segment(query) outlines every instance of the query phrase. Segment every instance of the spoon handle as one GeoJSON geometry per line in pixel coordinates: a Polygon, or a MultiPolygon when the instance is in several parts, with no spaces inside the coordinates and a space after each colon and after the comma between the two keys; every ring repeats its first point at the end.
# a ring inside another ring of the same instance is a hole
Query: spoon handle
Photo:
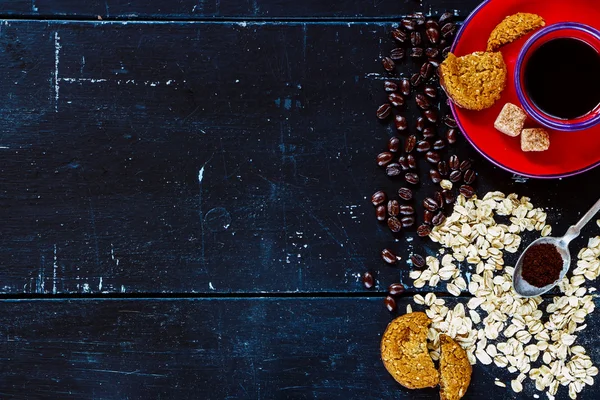
{"type": "Polygon", "coordinates": [[[568,243],[578,236],[579,236],[581,230],[592,218],[600,209],[600,198],[591,208],[590,210],[585,213],[579,221],[568,229],[565,235],[562,239],[563,242],[568,245],[568,243]]]}

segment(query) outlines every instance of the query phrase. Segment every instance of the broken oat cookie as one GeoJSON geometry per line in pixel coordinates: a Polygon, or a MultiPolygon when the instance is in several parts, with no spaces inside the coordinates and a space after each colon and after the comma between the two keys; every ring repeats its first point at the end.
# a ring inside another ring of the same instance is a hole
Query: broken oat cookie
{"type": "Polygon", "coordinates": [[[405,387],[411,389],[417,389],[437,386],[439,381],[439,375],[429,354],[427,346],[427,334],[431,320],[422,312],[413,312],[394,319],[387,327],[383,335],[381,343],[381,355],[385,367],[395,380],[405,387]]]}
{"type": "Polygon", "coordinates": [[[549,134],[545,129],[541,128],[533,128],[531,129],[523,129],[521,136],[521,147],[522,151],[529,152],[537,152],[544,151],[548,149],[550,144],[549,134]]]}
{"type": "Polygon", "coordinates": [[[496,51],[501,47],[518,39],[524,35],[538,28],[545,26],[545,22],[543,18],[538,15],[529,13],[517,13],[507,17],[492,30],[487,43],[487,51],[496,51]]]}
{"type": "Polygon", "coordinates": [[[509,136],[514,137],[519,136],[522,130],[527,117],[526,113],[519,107],[511,103],[506,103],[494,123],[494,128],[509,136]]]}
{"type": "Polygon", "coordinates": [[[472,371],[472,368],[465,350],[449,336],[441,334],[440,339],[440,400],[459,400],[464,396],[470,383],[472,371]]]}

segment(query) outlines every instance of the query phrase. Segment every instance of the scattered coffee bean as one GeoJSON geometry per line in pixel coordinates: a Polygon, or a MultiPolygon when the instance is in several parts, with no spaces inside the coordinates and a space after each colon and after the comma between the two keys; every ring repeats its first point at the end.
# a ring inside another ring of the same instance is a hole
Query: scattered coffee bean
{"type": "Polygon", "coordinates": [[[399,151],[398,150],[400,149],[401,143],[400,139],[397,137],[391,137],[388,142],[388,147],[389,151],[394,153],[399,151]]]}
{"type": "Polygon", "coordinates": [[[463,172],[471,168],[472,164],[470,160],[463,160],[460,164],[460,165],[459,169],[463,172]]]}
{"type": "Polygon", "coordinates": [[[440,53],[438,49],[436,48],[427,48],[425,51],[425,55],[430,59],[435,59],[439,57],[440,53]]]}
{"type": "Polygon", "coordinates": [[[438,164],[438,170],[441,176],[445,177],[449,175],[448,165],[446,161],[440,161],[438,164]]]}
{"type": "Polygon", "coordinates": [[[442,209],[444,205],[444,201],[443,196],[440,191],[436,191],[434,194],[434,200],[437,202],[438,208],[442,209]]]}
{"type": "Polygon", "coordinates": [[[451,190],[443,190],[442,193],[443,196],[446,204],[450,204],[454,203],[456,198],[454,194],[453,194],[451,190]]]}
{"type": "Polygon", "coordinates": [[[401,231],[402,227],[402,225],[399,219],[395,217],[389,217],[387,221],[388,227],[393,233],[397,233],[401,231]]]}
{"type": "Polygon", "coordinates": [[[429,19],[428,19],[425,24],[425,27],[428,28],[432,28],[439,29],[439,25],[438,24],[435,20],[429,19]]]}
{"type": "Polygon", "coordinates": [[[372,204],[375,206],[381,205],[383,203],[387,200],[387,198],[386,194],[382,191],[377,191],[372,195],[371,200],[372,204]]]}
{"type": "Polygon", "coordinates": [[[422,132],[425,127],[426,123],[425,119],[422,117],[418,117],[416,121],[416,129],[417,131],[422,132]]]}
{"type": "Polygon", "coordinates": [[[449,144],[453,144],[456,143],[457,139],[457,129],[453,128],[450,128],[446,133],[446,138],[449,144]]]}
{"type": "Polygon", "coordinates": [[[434,226],[438,226],[444,223],[446,219],[446,216],[440,211],[433,217],[432,222],[434,226]]]}
{"type": "Polygon", "coordinates": [[[404,106],[405,102],[405,100],[403,96],[399,94],[394,92],[395,93],[391,93],[388,95],[388,99],[391,104],[396,107],[400,107],[404,106]]]}
{"type": "Polygon", "coordinates": [[[406,78],[402,78],[400,81],[400,92],[405,96],[409,96],[410,94],[410,80],[406,78]]]}
{"type": "Polygon", "coordinates": [[[415,185],[419,183],[419,177],[416,173],[410,172],[405,174],[405,181],[408,183],[413,184],[415,185]]]}
{"type": "Polygon", "coordinates": [[[418,47],[414,47],[410,49],[409,55],[411,58],[415,58],[415,59],[423,57],[424,52],[423,48],[418,47]]]}
{"type": "Polygon", "coordinates": [[[400,208],[400,206],[397,200],[389,200],[387,206],[387,210],[389,215],[394,217],[398,216],[400,208]]]}
{"type": "Polygon", "coordinates": [[[393,154],[389,152],[381,152],[377,157],[377,162],[378,166],[382,167],[385,166],[391,162],[393,158],[393,154]]]}
{"type": "Polygon", "coordinates": [[[445,38],[448,38],[452,36],[456,33],[456,26],[454,23],[450,22],[445,24],[444,24],[441,29],[442,36],[445,38]]]}
{"type": "Polygon", "coordinates": [[[440,154],[434,151],[428,151],[426,154],[426,160],[431,163],[437,165],[440,161],[441,159],[440,154]]]}
{"type": "Polygon", "coordinates": [[[410,14],[407,16],[413,19],[414,19],[418,27],[420,27],[424,25],[425,23],[425,19],[422,13],[414,13],[414,14],[410,14]]]}
{"type": "Polygon", "coordinates": [[[416,29],[417,25],[416,21],[414,19],[410,19],[406,18],[401,20],[401,25],[408,31],[413,31],[416,29]]]}
{"type": "Polygon", "coordinates": [[[415,212],[414,207],[411,205],[403,204],[405,205],[400,205],[399,209],[399,213],[403,215],[413,215],[415,212]]]}
{"type": "Polygon", "coordinates": [[[423,206],[426,210],[431,211],[436,211],[439,207],[435,199],[431,198],[432,197],[428,197],[423,200],[423,206]]]}
{"type": "Polygon", "coordinates": [[[425,224],[421,224],[417,229],[417,233],[419,237],[424,237],[428,236],[431,232],[431,228],[427,225],[425,224]]]}
{"type": "Polygon", "coordinates": [[[406,139],[404,149],[406,153],[410,153],[414,150],[417,140],[417,139],[415,135],[411,135],[406,139]]]}
{"type": "Polygon", "coordinates": [[[415,99],[417,106],[421,109],[425,110],[430,108],[431,106],[430,102],[424,94],[419,93],[415,95],[415,99]]]}
{"type": "Polygon", "coordinates": [[[448,115],[447,114],[444,118],[444,123],[447,127],[452,128],[457,128],[457,124],[455,120],[452,116],[448,115]]]}
{"type": "Polygon", "coordinates": [[[377,110],[377,118],[381,119],[385,119],[386,118],[390,115],[391,111],[391,105],[386,103],[386,104],[381,105],[377,110]]]}
{"type": "Polygon", "coordinates": [[[394,82],[389,81],[385,81],[384,84],[384,88],[386,92],[394,92],[398,90],[398,85],[394,82]]]}
{"type": "Polygon", "coordinates": [[[454,155],[452,155],[449,160],[449,165],[450,169],[454,170],[458,170],[460,165],[460,162],[458,156],[454,155]]]}
{"type": "Polygon", "coordinates": [[[388,293],[392,296],[396,296],[403,293],[405,290],[405,288],[403,284],[399,283],[392,283],[388,288],[388,293]]]}
{"type": "Polygon", "coordinates": [[[396,115],[395,118],[395,126],[398,131],[403,131],[407,129],[408,125],[406,118],[402,115],[396,115]]]}
{"type": "Polygon", "coordinates": [[[412,154],[408,154],[406,158],[410,169],[416,169],[417,167],[417,163],[415,158],[412,154]]]}
{"type": "Polygon", "coordinates": [[[387,216],[386,211],[386,207],[382,205],[378,205],[376,209],[376,217],[378,221],[385,221],[385,220],[387,216]]]}
{"type": "Polygon", "coordinates": [[[398,164],[401,166],[402,170],[406,171],[407,170],[409,169],[409,165],[406,157],[404,156],[400,156],[398,160],[398,164]]]}
{"type": "Polygon", "coordinates": [[[463,180],[464,179],[464,184],[471,185],[476,179],[476,173],[471,169],[469,169],[464,172],[463,180]]]}
{"type": "Polygon", "coordinates": [[[391,163],[386,166],[386,174],[390,177],[394,177],[399,175],[402,173],[402,169],[400,164],[398,163],[391,163]]]}
{"type": "Polygon", "coordinates": [[[435,124],[436,123],[438,119],[438,115],[436,110],[434,109],[429,109],[424,111],[424,115],[426,119],[430,122],[435,124]]]}
{"type": "Polygon", "coordinates": [[[429,79],[433,76],[435,68],[434,67],[430,62],[426,62],[421,66],[420,70],[420,74],[424,80],[428,80],[429,79]]]}
{"type": "Polygon", "coordinates": [[[435,70],[435,68],[439,68],[440,63],[435,59],[431,58],[429,58],[428,61],[434,68],[435,70]]]}
{"type": "Polygon", "coordinates": [[[423,79],[420,74],[421,73],[416,73],[412,75],[410,79],[410,82],[413,87],[417,87],[422,83],[423,79]]]}
{"type": "Polygon", "coordinates": [[[410,36],[410,40],[413,47],[418,47],[421,45],[422,41],[421,34],[417,31],[413,31],[415,32],[411,32],[410,36]]]}
{"type": "Polygon", "coordinates": [[[432,224],[432,220],[434,215],[434,213],[428,210],[425,210],[424,213],[424,223],[430,225],[432,224]]]}
{"type": "Polygon", "coordinates": [[[431,169],[429,173],[431,179],[433,183],[437,184],[437,183],[441,182],[442,178],[441,174],[437,171],[437,170],[431,169]]]}
{"type": "Polygon", "coordinates": [[[439,139],[434,142],[433,147],[436,150],[440,150],[444,148],[445,147],[445,143],[443,139],[439,139]]]}
{"type": "Polygon", "coordinates": [[[384,57],[382,60],[382,64],[385,70],[389,72],[391,72],[395,70],[395,65],[394,61],[390,58],[388,57],[384,57]]]}
{"type": "Polygon", "coordinates": [[[424,91],[425,95],[433,99],[435,99],[437,96],[437,90],[434,86],[430,85],[425,85],[424,91]]]}
{"type": "Polygon", "coordinates": [[[405,50],[402,48],[395,48],[390,51],[389,59],[390,58],[393,60],[398,61],[403,59],[405,55],[405,50]]]}
{"type": "Polygon", "coordinates": [[[435,129],[436,128],[432,127],[429,126],[424,128],[422,133],[424,138],[427,139],[432,138],[436,136],[435,129]]]}
{"type": "Polygon", "coordinates": [[[424,268],[426,264],[425,260],[421,255],[417,254],[413,254],[410,258],[414,267],[420,268],[424,268]]]}
{"type": "Polygon", "coordinates": [[[423,153],[429,151],[431,147],[430,143],[427,141],[423,140],[418,142],[416,148],[418,152],[423,153]]]}
{"type": "Polygon", "coordinates": [[[413,193],[411,189],[410,188],[400,187],[402,188],[398,189],[398,194],[401,199],[408,201],[412,199],[413,195],[413,193]]]}
{"type": "Polygon", "coordinates": [[[396,311],[397,307],[397,305],[395,299],[391,296],[387,295],[384,301],[385,306],[389,312],[393,312],[396,311]]]}
{"type": "Polygon", "coordinates": [[[413,226],[415,222],[415,220],[413,216],[406,216],[401,218],[401,222],[403,227],[406,228],[413,226]]]}
{"type": "Polygon", "coordinates": [[[446,12],[442,14],[439,19],[439,24],[443,25],[448,22],[452,22],[454,17],[454,15],[453,14],[449,12],[446,12]]]}
{"type": "Polygon", "coordinates": [[[397,41],[401,43],[403,43],[407,40],[408,36],[406,33],[398,29],[393,29],[391,33],[392,33],[392,37],[397,41]]]}
{"type": "Polygon", "coordinates": [[[450,46],[446,46],[448,47],[443,47],[442,53],[441,54],[443,59],[447,58],[448,54],[449,53],[451,49],[450,46]]]}
{"type": "Polygon", "coordinates": [[[369,272],[365,272],[362,276],[362,281],[365,288],[368,289],[372,288],[374,285],[374,279],[373,275],[369,272]]]}
{"type": "Polygon", "coordinates": [[[440,32],[437,28],[431,27],[426,30],[426,35],[430,43],[434,45],[438,43],[440,38],[440,32]]]}
{"type": "Polygon", "coordinates": [[[473,196],[475,193],[474,189],[471,186],[467,185],[462,185],[459,189],[460,194],[462,194],[466,199],[473,197],[473,196]]]}
{"type": "Polygon", "coordinates": [[[462,177],[462,173],[458,170],[453,170],[450,174],[449,178],[451,182],[455,183],[460,181],[462,177]]]}

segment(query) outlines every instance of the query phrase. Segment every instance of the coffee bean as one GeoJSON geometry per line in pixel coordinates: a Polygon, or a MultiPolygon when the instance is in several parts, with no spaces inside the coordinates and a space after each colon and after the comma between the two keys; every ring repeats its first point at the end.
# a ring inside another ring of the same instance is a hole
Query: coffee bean
{"type": "Polygon", "coordinates": [[[369,272],[365,272],[362,276],[362,281],[365,288],[369,289],[373,287],[374,285],[374,279],[373,275],[369,272]]]}
{"type": "Polygon", "coordinates": [[[434,69],[433,65],[429,62],[424,62],[426,63],[423,63],[420,69],[420,74],[424,80],[427,80],[433,76],[435,67],[434,69]]]}
{"type": "Polygon", "coordinates": [[[448,47],[444,47],[441,54],[443,59],[447,58],[448,54],[449,53],[451,49],[450,46],[446,46],[448,47]]]}
{"type": "Polygon", "coordinates": [[[399,94],[394,92],[395,93],[391,93],[388,95],[388,99],[391,104],[396,107],[401,107],[405,104],[405,100],[402,95],[399,94]]]}
{"type": "Polygon", "coordinates": [[[372,195],[371,200],[372,204],[375,206],[381,205],[383,203],[387,200],[387,198],[386,194],[382,191],[377,191],[372,195]]]}
{"type": "Polygon", "coordinates": [[[444,201],[442,193],[438,191],[437,190],[434,194],[434,200],[437,202],[438,208],[442,209],[444,205],[444,201]]]}
{"type": "Polygon", "coordinates": [[[429,58],[430,59],[435,59],[439,57],[440,53],[440,51],[436,48],[426,48],[425,51],[425,56],[429,58]]]}
{"type": "Polygon", "coordinates": [[[424,91],[425,95],[433,99],[435,99],[437,96],[437,90],[434,86],[430,85],[425,85],[424,91]]]}
{"type": "Polygon", "coordinates": [[[378,119],[384,119],[388,117],[390,115],[391,111],[391,105],[386,103],[386,104],[381,105],[377,110],[377,112],[376,114],[378,119]]]}
{"type": "Polygon", "coordinates": [[[385,220],[387,216],[386,211],[386,207],[382,205],[378,205],[376,209],[376,217],[378,221],[385,221],[385,220]]]}
{"type": "Polygon", "coordinates": [[[405,174],[405,181],[408,183],[413,184],[415,185],[419,183],[419,178],[417,174],[415,173],[410,172],[405,174]]]}
{"type": "Polygon", "coordinates": [[[454,16],[453,14],[449,12],[446,12],[442,14],[439,19],[439,24],[444,25],[445,23],[453,21],[454,16]]]}
{"type": "Polygon", "coordinates": [[[467,198],[472,198],[475,193],[474,189],[471,186],[467,185],[462,185],[459,189],[460,194],[467,198]]]}
{"type": "Polygon", "coordinates": [[[463,160],[460,164],[460,165],[459,169],[463,172],[471,168],[472,164],[470,160],[463,160]]]}
{"type": "Polygon", "coordinates": [[[413,31],[415,32],[411,32],[410,36],[410,40],[413,47],[418,47],[421,45],[422,41],[421,34],[417,31],[413,31]]]}
{"type": "Polygon", "coordinates": [[[384,88],[386,92],[394,92],[398,90],[398,85],[394,82],[389,81],[385,81],[384,84],[384,88]]]}
{"type": "Polygon", "coordinates": [[[422,83],[423,79],[420,74],[421,73],[416,73],[412,75],[410,79],[410,82],[413,87],[417,87],[422,83]]]}
{"type": "Polygon", "coordinates": [[[413,195],[413,193],[411,189],[410,188],[400,187],[402,188],[398,189],[398,194],[401,199],[408,201],[412,199],[413,195]]]}
{"type": "Polygon", "coordinates": [[[470,185],[476,180],[476,173],[471,169],[469,169],[464,172],[464,177],[463,177],[465,184],[470,185]]]}
{"type": "Polygon", "coordinates": [[[400,139],[397,137],[391,137],[388,142],[388,148],[390,152],[394,152],[394,153],[398,151],[400,147],[401,143],[400,139]]]}
{"type": "Polygon", "coordinates": [[[437,183],[441,182],[442,178],[441,174],[436,170],[432,169],[431,169],[429,173],[431,179],[433,183],[437,183]]]}
{"type": "Polygon", "coordinates": [[[398,29],[393,29],[391,33],[392,33],[392,37],[397,41],[401,43],[403,43],[407,40],[408,36],[406,33],[398,29]]]}
{"type": "Polygon", "coordinates": [[[401,217],[401,221],[403,228],[407,228],[413,226],[415,222],[415,218],[412,216],[406,216],[402,218],[401,217]]]}
{"type": "Polygon", "coordinates": [[[428,210],[425,210],[424,213],[424,223],[430,225],[432,224],[432,220],[434,215],[434,213],[428,210]]]}
{"type": "Polygon", "coordinates": [[[425,24],[425,27],[428,28],[433,28],[438,29],[439,27],[438,23],[434,20],[430,19],[428,19],[425,24]]]}
{"type": "Polygon", "coordinates": [[[425,23],[425,19],[422,13],[414,13],[412,14],[407,15],[407,17],[412,18],[415,22],[417,26],[418,27],[423,26],[425,23]]]}
{"type": "Polygon", "coordinates": [[[414,47],[410,49],[409,54],[410,57],[415,59],[423,57],[424,52],[423,48],[418,47],[414,47]]]}
{"type": "Polygon", "coordinates": [[[388,227],[393,233],[397,233],[401,231],[402,227],[402,225],[399,219],[395,217],[389,217],[387,221],[388,227]]]}
{"type": "Polygon", "coordinates": [[[426,160],[431,163],[437,165],[440,161],[441,159],[440,154],[434,151],[428,151],[426,154],[426,160]]]}
{"type": "Polygon", "coordinates": [[[455,183],[460,181],[462,177],[462,173],[461,172],[457,170],[453,170],[450,174],[449,178],[451,182],[453,182],[455,183]]]}
{"type": "Polygon", "coordinates": [[[395,299],[391,296],[387,295],[384,301],[385,306],[389,312],[393,312],[397,310],[397,305],[395,299]]]}
{"type": "Polygon", "coordinates": [[[451,190],[443,190],[442,193],[442,195],[446,204],[450,204],[454,203],[456,198],[454,194],[453,194],[451,190]]]}
{"type": "Polygon", "coordinates": [[[400,165],[397,163],[391,163],[387,165],[386,170],[386,174],[390,177],[392,177],[400,175],[402,173],[402,169],[400,165]]]}
{"type": "Polygon", "coordinates": [[[445,24],[444,24],[441,29],[442,36],[445,38],[448,38],[452,36],[456,33],[456,26],[454,23],[450,22],[445,24]]]}
{"type": "Polygon", "coordinates": [[[432,106],[431,105],[429,101],[425,95],[418,92],[415,96],[415,100],[418,107],[424,110],[428,109],[432,106]]]}
{"type": "Polygon", "coordinates": [[[431,198],[432,197],[428,197],[423,200],[423,206],[426,210],[431,211],[436,211],[439,207],[435,199],[431,198]]]}
{"type": "Polygon", "coordinates": [[[440,38],[440,33],[438,29],[436,28],[431,27],[426,29],[426,35],[430,43],[434,45],[438,43],[440,38]]]}
{"type": "Polygon", "coordinates": [[[421,255],[417,254],[413,254],[410,258],[414,267],[419,268],[424,268],[426,264],[425,260],[421,255]]]}
{"type": "Polygon", "coordinates": [[[410,169],[416,169],[417,167],[417,163],[415,158],[412,154],[408,154],[406,158],[410,169]]]}
{"type": "Polygon", "coordinates": [[[393,296],[396,296],[403,293],[405,290],[405,288],[403,284],[399,283],[392,283],[388,288],[388,293],[393,296]]]}
{"type": "Polygon", "coordinates": [[[401,25],[408,31],[413,31],[416,29],[417,25],[416,21],[412,19],[408,19],[406,18],[401,20],[401,25]]]}
{"type": "Polygon", "coordinates": [[[402,170],[406,171],[407,170],[409,169],[409,165],[406,157],[404,156],[400,156],[398,160],[398,164],[401,166],[402,170]]]}
{"type": "Polygon", "coordinates": [[[426,123],[425,119],[422,117],[418,117],[416,123],[416,130],[420,132],[422,132],[425,127],[426,123]]]}
{"type": "Polygon", "coordinates": [[[400,81],[400,92],[405,96],[409,96],[410,94],[410,80],[406,78],[402,78],[400,81]]]}
{"type": "Polygon", "coordinates": [[[433,147],[436,150],[440,150],[444,148],[445,147],[445,143],[443,139],[439,139],[435,141],[433,147]]]}
{"type": "Polygon", "coordinates": [[[418,142],[416,147],[417,151],[418,152],[423,153],[429,151],[431,147],[430,143],[427,141],[423,140],[418,142]]]}
{"type": "Polygon", "coordinates": [[[446,133],[446,138],[449,144],[454,144],[457,140],[457,129],[453,128],[450,128],[446,133]]]}
{"type": "Polygon", "coordinates": [[[402,48],[395,48],[390,51],[389,59],[390,58],[395,61],[398,61],[403,59],[405,55],[405,50],[402,48]]]}
{"type": "Polygon", "coordinates": [[[441,176],[445,177],[448,176],[449,172],[448,165],[446,161],[440,161],[438,164],[438,170],[441,176]]]}
{"type": "Polygon", "coordinates": [[[435,124],[437,122],[438,118],[438,114],[436,110],[434,108],[426,110],[423,112],[426,119],[430,122],[435,124]]]}
{"type": "Polygon", "coordinates": [[[434,226],[438,226],[444,223],[446,219],[446,216],[440,211],[433,217],[432,222],[434,226]]]}
{"type": "Polygon", "coordinates": [[[435,129],[434,127],[427,127],[425,128],[424,128],[422,133],[424,138],[427,139],[432,138],[436,136],[435,129]]]}
{"type": "Polygon", "coordinates": [[[434,68],[434,69],[438,68],[440,64],[436,59],[430,58],[429,57],[428,61],[434,68]]]}
{"type": "Polygon", "coordinates": [[[400,208],[400,206],[397,200],[390,200],[389,202],[388,200],[387,208],[388,214],[393,217],[394,217],[398,216],[400,208]]]}
{"type": "Polygon", "coordinates": [[[458,156],[454,155],[452,155],[449,160],[449,165],[450,169],[454,170],[458,170],[460,165],[460,162],[458,156]]]}
{"type": "Polygon", "coordinates": [[[393,157],[393,154],[389,152],[381,152],[377,157],[377,163],[380,167],[384,166],[388,164],[392,161],[393,157]]]}
{"type": "Polygon", "coordinates": [[[417,233],[419,237],[424,237],[428,236],[431,232],[431,228],[427,225],[425,224],[421,224],[417,229],[417,233]]]}
{"type": "Polygon", "coordinates": [[[415,135],[411,135],[406,139],[404,149],[406,153],[409,153],[413,151],[415,147],[417,139],[415,135]]]}
{"type": "Polygon", "coordinates": [[[413,206],[404,204],[405,205],[400,205],[399,212],[400,214],[405,215],[412,215],[416,212],[415,211],[413,206]]]}
{"type": "Polygon", "coordinates": [[[448,115],[447,114],[444,118],[444,121],[443,121],[446,126],[450,128],[457,128],[457,124],[455,120],[452,116],[448,115]]]}
{"type": "Polygon", "coordinates": [[[443,38],[440,41],[438,48],[442,48],[442,49],[448,46],[450,46],[450,44],[449,44],[447,39],[443,38]]]}
{"type": "Polygon", "coordinates": [[[382,60],[382,64],[385,70],[389,72],[391,72],[395,70],[395,65],[394,61],[390,58],[388,57],[384,57],[382,60]]]}
{"type": "Polygon", "coordinates": [[[396,115],[395,118],[395,126],[398,131],[403,131],[407,129],[408,125],[406,118],[402,115],[396,115]]]}

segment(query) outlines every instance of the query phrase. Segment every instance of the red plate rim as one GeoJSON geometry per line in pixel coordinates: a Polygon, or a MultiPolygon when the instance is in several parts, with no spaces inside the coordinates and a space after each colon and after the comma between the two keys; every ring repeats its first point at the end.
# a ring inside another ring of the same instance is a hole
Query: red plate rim
{"type": "MultiPolygon", "coordinates": [[[[600,160],[586,167],[573,171],[558,174],[538,175],[515,170],[504,165],[490,156],[477,146],[470,137],[462,125],[457,113],[455,104],[451,101],[449,101],[451,111],[458,126],[466,139],[481,155],[493,164],[509,172],[522,176],[541,179],[553,179],[569,177],[583,173],[592,169],[600,165],[600,160]]],[[[453,53],[464,31],[467,26],[480,10],[493,0],[485,0],[474,9],[464,21],[457,34],[450,51],[453,53]]]]}

